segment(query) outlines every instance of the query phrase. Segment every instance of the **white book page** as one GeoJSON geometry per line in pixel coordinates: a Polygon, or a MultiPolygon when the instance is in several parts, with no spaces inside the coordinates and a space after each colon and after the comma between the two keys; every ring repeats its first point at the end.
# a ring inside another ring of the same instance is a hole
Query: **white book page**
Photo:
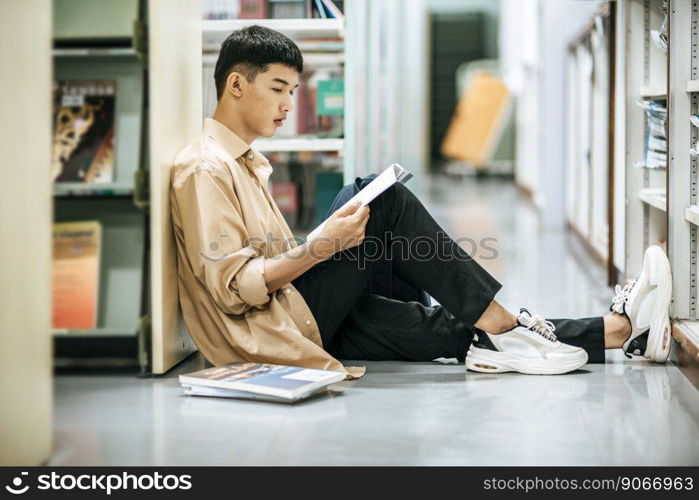
{"type": "Polygon", "coordinates": [[[306,369],[297,372],[282,376],[281,378],[288,379],[312,382],[321,381],[331,378],[337,378],[337,372],[330,372],[323,370],[306,369]]]}
{"type": "MultiPolygon", "coordinates": [[[[405,182],[413,176],[398,164],[392,164],[343,205],[339,210],[360,200],[362,206],[367,205],[384,191],[397,182],[405,182]]],[[[307,242],[316,237],[321,233],[326,221],[324,221],[310,233],[306,239],[307,242]]]]}

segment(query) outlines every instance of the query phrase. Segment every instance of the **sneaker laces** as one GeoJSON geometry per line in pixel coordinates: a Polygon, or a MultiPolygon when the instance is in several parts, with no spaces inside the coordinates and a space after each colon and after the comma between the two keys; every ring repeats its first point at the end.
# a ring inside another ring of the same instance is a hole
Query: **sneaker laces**
{"type": "Polygon", "coordinates": [[[556,328],[551,321],[546,320],[546,318],[540,315],[536,314],[531,316],[529,325],[526,328],[542,336],[548,340],[552,342],[556,342],[557,338],[554,332],[556,328]]]}
{"type": "Polygon", "coordinates": [[[630,294],[638,279],[638,276],[634,280],[627,284],[622,288],[618,283],[615,287],[615,295],[612,300],[612,310],[621,314],[624,310],[623,305],[627,303],[630,294]]]}

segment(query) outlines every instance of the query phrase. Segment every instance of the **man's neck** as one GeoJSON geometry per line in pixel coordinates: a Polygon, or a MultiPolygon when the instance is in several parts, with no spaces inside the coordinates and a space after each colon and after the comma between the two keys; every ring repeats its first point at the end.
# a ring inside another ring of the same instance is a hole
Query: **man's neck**
{"type": "Polygon", "coordinates": [[[225,107],[219,104],[213,113],[212,118],[226,126],[230,130],[246,143],[250,145],[257,137],[245,126],[244,122],[240,119],[238,114],[225,109],[225,107]]]}

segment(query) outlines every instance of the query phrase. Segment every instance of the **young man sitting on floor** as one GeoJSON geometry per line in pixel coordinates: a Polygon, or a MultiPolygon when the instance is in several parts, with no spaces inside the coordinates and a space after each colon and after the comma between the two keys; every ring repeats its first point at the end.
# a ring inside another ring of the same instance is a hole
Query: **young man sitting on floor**
{"type": "MultiPolygon", "coordinates": [[[[283,364],[344,371],[353,378],[362,374],[364,369],[343,366],[336,358],[347,359],[428,361],[440,357],[456,357],[473,371],[555,374],[576,370],[588,362],[604,362],[604,349],[619,348],[661,363],[668,358],[670,339],[669,309],[671,285],[669,263],[659,246],[647,250],[640,276],[618,292],[606,317],[548,320],[523,308],[515,316],[493,300],[501,285],[442,230],[416,196],[401,183],[391,187],[366,206],[347,207],[331,213],[319,238],[301,244],[295,239],[268,190],[271,164],[250,145],[259,137],[271,137],[288,116],[304,63],[298,47],[283,34],[256,25],[233,32],[222,44],[214,75],[219,102],[212,118],[206,118],[202,136],[176,156],[171,178],[171,205],[177,248],[179,296],[186,325],[200,351],[214,365],[237,361],[283,364]],[[382,249],[381,257],[390,261],[393,275],[429,294],[441,305],[432,306],[391,293],[373,293],[378,259],[368,250],[382,249]],[[413,241],[441,242],[428,257],[412,255],[413,241]],[[397,242],[408,243],[408,252],[389,252],[397,242]]],[[[367,179],[356,179],[359,188],[367,179]]]]}

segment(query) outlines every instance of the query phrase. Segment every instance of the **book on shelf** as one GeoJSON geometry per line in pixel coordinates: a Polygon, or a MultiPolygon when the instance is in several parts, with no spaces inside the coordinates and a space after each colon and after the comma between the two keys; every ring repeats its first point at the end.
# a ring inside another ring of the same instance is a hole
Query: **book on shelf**
{"type": "Polygon", "coordinates": [[[101,224],[97,221],[54,223],[53,228],[53,249],[52,282],[53,298],[52,325],[54,329],[94,329],[97,325],[97,314],[99,290],[99,270],[101,239],[101,224]]]}
{"type": "Polygon", "coordinates": [[[646,118],[646,137],[644,145],[644,159],[641,167],[652,169],[666,168],[667,162],[667,145],[666,130],[667,108],[665,100],[644,99],[636,103],[645,110],[646,118]]]}
{"type": "Polygon", "coordinates": [[[649,150],[666,153],[667,149],[667,142],[664,137],[660,137],[653,135],[648,136],[647,146],[649,150]]]}
{"type": "Polygon", "coordinates": [[[267,0],[239,0],[238,12],[239,12],[237,17],[241,19],[264,19],[268,17],[269,7],[267,0]]]}
{"type": "Polygon", "coordinates": [[[251,399],[262,399],[283,402],[295,402],[325,389],[332,384],[342,381],[346,377],[344,372],[281,365],[241,362],[234,362],[220,366],[208,368],[179,376],[179,381],[186,394],[195,395],[251,399]]]}
{"type": "Polygon", "coordinates": [[[296,221],[299,210],[298,187],[296,183],[292,182],[273,182],[271,193],[274,200],[285,219],[288,225],[293,227],[296,223],[296,221]]]}
{"type": "Polygon", "coordinates": [[[650,169],[661,168],[666,168],[667,164],[667,157],[666,153],[649,150],[646,152],[645,163],[645,167],[650,169]]]}
{"type": "Polygon", "coordinates": [[[269,4],[269,18],[274,19],[301,19],[310,17],[310,0],[268,0],[269,4]]]}
{"type": "Polygon", "coordinates": [[[316,172],[316,225],[321,223],[325,219],[337,196],[343,187],[343,174],[341,170],[335,171],[323,171],[321,170],[316,172]]]}
{"type": "Polygon", "coordinates": [[[202,18],[206,20],[253,19],[288,19],[321,18],[343,19],[343,2],[328,0],[204,0],[202,7],[202,18]]]}
{"type": "Polygon", "coordinates": [[[116,82],[109,80],[81,81],[58,81],[54,83],[54,104],[52,154],[52,177],[55,182],[108,183],[113,181],[115,153],[114,147],[116,82]]]}
{"type": "Polygon", "coordinates": [[[225,20],[242,18],[242,11],[245,6],[246,9],[251,8],[246,4],[258,4],[262,2],[256,1],[251,2],[248,0],[202,0],[202,19],[207,20],[225,20]]]}
{"type": "Polygon", "coordinates": [[[342,5],[338,6],[333,0],[321,0],[322,4],[325,9],[328,18],[343,19],[344,17],[343,11],[341,9],[342,5]]]}
{"type": "Polygon", "coordinates": [[[344,115],[344,80],[320,80],[317,82],[316,99],[316,109],[317,114],[322,116],[333,115],[344,115]]]}

